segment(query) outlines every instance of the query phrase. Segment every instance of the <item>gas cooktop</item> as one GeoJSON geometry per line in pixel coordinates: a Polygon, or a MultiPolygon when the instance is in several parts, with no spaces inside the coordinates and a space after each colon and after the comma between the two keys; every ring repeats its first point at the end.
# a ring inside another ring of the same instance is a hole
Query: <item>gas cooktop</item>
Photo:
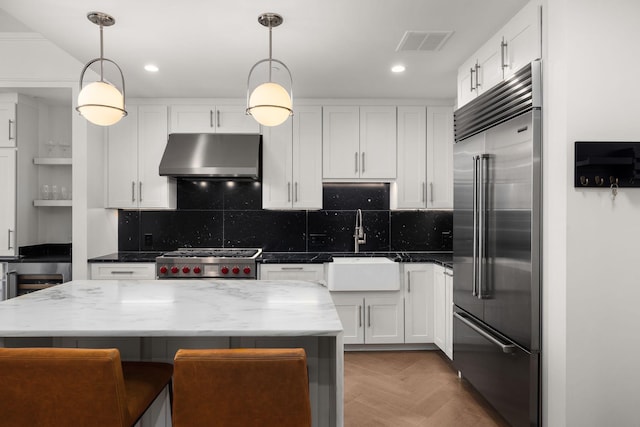
{"type": "Polygon", "coordinates": [[[262,249],[226,248],[181,248],[175,251],[167,252],[156,258],[156,274],[159,279],[184,278],[222,278],[253,279],[257,278],[256,269],[256,258],[262,253],[262,249]]]}

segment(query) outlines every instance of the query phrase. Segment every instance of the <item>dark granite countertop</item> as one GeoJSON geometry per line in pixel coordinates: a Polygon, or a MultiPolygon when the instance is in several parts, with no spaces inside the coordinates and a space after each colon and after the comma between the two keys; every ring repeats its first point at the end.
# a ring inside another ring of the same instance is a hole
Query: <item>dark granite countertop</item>
{"type": "MultiPolygon", "coordinates": [[[[451,267],[452,263],[452,253],[448,252],[372,252],[350,253],[306,252],[263,252],[257,260],[258,263],[269,264],[319,264],[332,262],[334,257],[387,257],[397,262],[410,262],[414,263],[425,262],[437,263],[446,266],[451,267]]],[[[89,259],[88,262],[93,263],[100,262],[115,263],[138,262],[155,262],[156,257],[162,255],[162,252],[140,252],[132,251],[130,252],[117,252],[89,259]]]]}
{"type": "Polygon", "coordinates": [[[267,264],[275,264],[290,263],[294,264],[298,263],[311,264],[323,263],[332,261],[332,257],[330,253],[297,252],[269,252],[265,253],[263,252],[256,262],[267,264]]]}
{"type": "Polygon", "coordinates": [[[72,263],[71,248],[71,243],[49,243],[20,247],[19,250],[19,255],[14,257],[0,257],[0,262],[23,263],[72,263]]]}
{"type": "Polygon", "coordinates": [[[131,262],[129,263],[140,262],[155,262],[155,257],[162,255],[163,252],[146,252],[131,251],[129,252],[117,252],[98,257],[92,258],[87,261],[93,263],[97,262],[116,263],[124,263],[131,262]]]}
{"type": "Polygon", "coordinates": [[[436,263],[449,268],[452,268],[453,264],[453,254],[450,252],[401,252],[397,254],[399,255],[401,262],[416,263],[427,262],[436,263]]]}

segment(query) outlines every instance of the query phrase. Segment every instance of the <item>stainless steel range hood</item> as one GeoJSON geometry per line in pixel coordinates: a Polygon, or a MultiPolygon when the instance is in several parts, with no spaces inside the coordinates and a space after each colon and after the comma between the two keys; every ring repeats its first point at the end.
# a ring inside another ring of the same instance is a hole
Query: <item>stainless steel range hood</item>
{"type": "Polygon", "coordinates": [[[164,176],[180,177],[223,178],[228,179],[241,178],[258,180],[260,176],[261,138],[260,134],[202,134],[174,133],[169,135],[167,145],[159,166],[159,175],[164,176]]]}

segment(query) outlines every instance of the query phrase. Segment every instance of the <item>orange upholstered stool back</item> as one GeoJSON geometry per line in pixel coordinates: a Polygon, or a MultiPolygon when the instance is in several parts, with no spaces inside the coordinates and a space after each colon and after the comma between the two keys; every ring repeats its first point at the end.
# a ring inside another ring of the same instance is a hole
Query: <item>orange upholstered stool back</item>
{"type": "Polygon", "coordinates": [[[130,375],[125,379],[118,349],[11,348],[0,348],[0,424],[10,426],[67,427],[74,426],[129,427],[135,423],[171,379],[172,369],[171,364],[139,362],[134,362],[126,368],[130,375]]]}
{"type": "Polygon", "coordinates": [[[311,415],[306,357],[303,349],[214,349],[209,350],[180,350],[175,354],[174,366],[173,427],[202,426],[225,426],[298,427],[311,426],[311,415]]]}

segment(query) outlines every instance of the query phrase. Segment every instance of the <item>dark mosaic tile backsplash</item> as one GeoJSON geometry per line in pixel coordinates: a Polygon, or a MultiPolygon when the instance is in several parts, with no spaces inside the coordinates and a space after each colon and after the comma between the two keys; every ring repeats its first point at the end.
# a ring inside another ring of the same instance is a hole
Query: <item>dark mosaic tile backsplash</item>
{"type": "Polygon", "coordinates": [[[452,212],[419,210],[393,211],[389,209],[389,184],[323,184],[323,209],[318,211],[282,211],[262,209],[262,191],[260,183],[240,181],[236,182],[179,180],[177,187],[177,211],[119,210],[119,251],[173,250],[179,247],[259,247],[268,252],[354,252],[353,234],[356,210],[362,209],[367,243],[359,246],[361,251],[451,251],[452,212]]]}

